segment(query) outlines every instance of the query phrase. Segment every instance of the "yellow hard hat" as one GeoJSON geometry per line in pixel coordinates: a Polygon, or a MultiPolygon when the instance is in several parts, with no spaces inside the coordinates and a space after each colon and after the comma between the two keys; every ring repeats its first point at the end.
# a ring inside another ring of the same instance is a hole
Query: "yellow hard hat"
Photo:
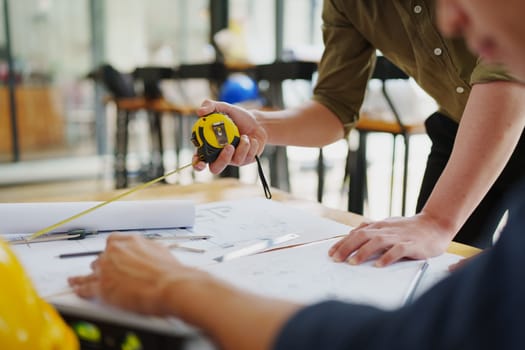
{"type": "Polygon", "coordinates": [[[19,350],[25,349],[38,350],[67,350],[79,348],[78,340],[71,329],[67,325],[53,307],[44,300],[39,297],[20,263],[6,242],[0,239],[0,274],[2,281],[2,287],[0,291],[0,342],[2,349],[19,350]]]}

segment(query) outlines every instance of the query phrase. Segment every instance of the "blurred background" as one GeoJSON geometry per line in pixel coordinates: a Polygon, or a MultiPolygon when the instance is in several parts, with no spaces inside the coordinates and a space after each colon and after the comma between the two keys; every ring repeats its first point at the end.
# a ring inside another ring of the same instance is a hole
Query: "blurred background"
{"type": "MultiPolygon", "coordinates": [[[[309,99],[315,79],[315,66],[307,65],[318,61],[323,49],[321,34],[322,0],[17,0],[0,0],[0,201],[33,201],[66,194],[111,190],[131,186],[189,162],[194,151],[188,137],[195,117],[193,110],[207,97],[257,108],[281,108],[300,104],[309,99]]],[[[273,185],[303,198],[320,201],[329,206],[347,210],[350,178],[347,174],[358,149],[363,149],[363,135],[367,135],[363,173],[368,185],[359,184],[364,193],[362,213],[373,219],[387,216],[413,212],[429,144],[427,137],[420,129],[412,134],[406,126],[420,125],[435,106],[434,102],[409,79],[375,80],[370,81],[363,112],[367,118],[388,123],[398,123],[383,94],[384,84],[402,120],[401,131],[355,130],[348,138],[321,149],[291,147],[269,151],[264,163],[273,185]],[[406,140],[410,140],[409,160],[404,161],[406,140]],[[405,166],[408,174],[405,187],[402,180],[405,166]]],[[[186,172],[168,179],[170,184],[185,184],[197,181],[213,181],[213,176],[207,171],[198,173],[186,172]]],[[[230,174],[250,183],[259,182],[255,166],[246,166],[230,174]]]]}

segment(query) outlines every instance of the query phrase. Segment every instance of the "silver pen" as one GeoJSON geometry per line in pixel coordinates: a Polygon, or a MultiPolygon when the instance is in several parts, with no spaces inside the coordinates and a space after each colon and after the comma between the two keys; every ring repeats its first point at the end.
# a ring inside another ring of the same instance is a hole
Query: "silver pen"
{"type": "Polygon", "coordinates": [[[409,305],[414,299],[416,290],[420,283],[422,279],[424,274],[428,267],[429,266],[428,261],[425,260],[421,265],[413,279],[406,294],[403,302],[403,306],[409,305]]]}

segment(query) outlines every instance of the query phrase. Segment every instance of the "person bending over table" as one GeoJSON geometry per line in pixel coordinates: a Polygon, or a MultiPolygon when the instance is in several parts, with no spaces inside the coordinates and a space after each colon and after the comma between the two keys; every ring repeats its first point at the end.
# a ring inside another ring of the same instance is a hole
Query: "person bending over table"
{"type": "MultiPolygon", "coordinates": [[[[254,156],[262,154],[265,144],[321,147],[345,137],[356,123],[368,80],[373,69],[376,49],[417,81],[424,90],[435,99],[440,108],[425,121],[426,129],[432,143],[419,196],[416,215],[365,223],[354,229],[328,252],[337,261],[344,261],[353,253],[350,262],[356,265],[380,253],[375,265],[384,266],[405,257],[419,259],[435,256],[444,252],[452,239],[482,248],[491,246],[493,233],[505,209],[500,207],[501,196],[520,179],[525,178],[525,137],[522,132],[525,122],[525,89],[500,66],[470,53],[464,40],[441,37],[435,24],[435,0],[424,0],[414,3],[410,1],[349,0],[324,0],[323,29],[325,50],[319,65],[319,74],[312,100],[301,106],[280,111],[250,111],[224,103],[205,100],[198,112],[201,116],[215,111],[228,114],[238,126],[242,135],[239,147],[227,146],[209,167],[212,173],[219,173],[229,164],[240,166],[254,161],[254,156]],[[488,234],[482,236],[480,227],[487,227],[488,234]]],[[[201,171],[207,165],[200,161],[194,168],[201,171]]]]}

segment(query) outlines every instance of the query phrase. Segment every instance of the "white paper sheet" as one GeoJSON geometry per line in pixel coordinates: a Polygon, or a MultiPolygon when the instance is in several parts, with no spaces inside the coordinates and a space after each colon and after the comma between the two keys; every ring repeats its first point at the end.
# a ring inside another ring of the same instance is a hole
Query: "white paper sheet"
{"type": "MultiPolygon", "coordinates": [[[[195,223],[195,206],[192,201],[182,200],[148,200],[146,201],[119,201],[108,204],[100,208],[58,228],[53,232],[65,232],[71,229],[82,228],[101,231],[114,230],[126,230],[164,228],[191,227],[195,223]]],[[[40,202],[38,203],[0,203],[0,234],[33,233],[99,204],[101,202],[40,202]]]]}
{"type": "MultiPolygon", "coordinates": [[[[386,308],[396,307],[403,298],[420,262],[402,262],[385,269],[378,269],[366,264],[355,267],[350,265],[333,263],[327,255],[328,248],[336,241],[325,239],[348,233],[351,227],[313,215],[278,202],[258,198],[253,199],[210,203],[196,206],[195,224],[192,228],[168,230],[146,230],[135,233],[144,235],[159,234],[163,236],[178,235],[212,235],[210,239],[203,241],[183,241],[184,245],[207,249],[205,254],[192,253],[178,250],[171,251],[182,262],[208,270],[219,277],[255,292],[302,302],[312,302],[328,298],[333,298],[371,304],[386,308]],[[298,239],[283,243],[289,245],[324,240],[315,244],[269,252],[217,264],[213,258],[265,238],[277,237],[288,233],[295,233],[299,235],[298,239]]],[[[97,303],[87,303],[70,294],[62,294],[68,290],[66,279],[70,276],[88,273],[95,256],[66,259],[56,258],[60,254],[104,249],[108,233],[102,233],[81,240],[39,243],[12,246],[42,296],[63,308],[94,313],[106,317],[108,308],[97,303]]],[[[136,315],[132,322],[149,323],[151,319],[136,315]]],[[[170,327],[171,321],[166,320],[166,328],[170,327]]],[[[126,314],[126,318],[133,317],[126,314]]]]}
{"type": "MultiPolygon", "coordinates": [[[[334,299],[357,303],[372,305],[387,309],[400,307],[421,264],[421,261],[402,261],[385,268],[376,268],[370,262],[357,266],[353,266],[347,263],[334,263],[326,252],[336,240],[330,240],[294,248],[268,252],[247,257],[201,268],[236,286],[262,295],[276,297],[302,303],[311,303],[329,299],[334,299]]],[[[453,255],[447,254],[429,260],[430,268],[425,272],[426,289],[446,275],[446,269],[453,255]]]]}
{"type": "Polygon", "coordinates": [[[283,247],[327,239],[346,234],[350,231],[351,227],[334,221],[311,214],[303,210],[295,208],[279,202],[262,198],[252,198],[239,200],[215,202],[197,205],[195,225],[193,229],[195,234],[208,234],[213,237],[205,241],[190,242],[186,245],[206,249],[206,254],[186,254],[178,256],[183,263],[194,266],[202,266],[216,263],[213,259],[227,253],[252,244],[262,239],[269,239],[279,237],[291,233],[299,235],[299,237],[281,244],[276,247],[283,247]]]}
{"type": "MultiPolygon", "coordinates": [[[[278,202],[261,199],[216,202],[196,206],[195,226],[191,228],[182,229],[142,230],[134,233],[145,235],[158,235],[168,238],[174,235],[211,235],[207,240],[184,241],[176,240],[186,246],[204,249],[205,253],[194,253],[178,250],[171,251],[183,263],[194,266],[203,266],[216,263],[215,258],[233,250],[252,244],[263,238],[273,238],[288,233],[297,233],[299,238],[286,242],[280,246],[292,245],[329,238],[349,232],[350,227],[327,219],[311,215],[302,210],[295,209],[278,202]]],[[[33,280],[39,293],[45,297],[63,292],[67,287],[67,277],[90,272],[89,264],[97,257],[92,256],[64,259],[56,257],[61,254],[83,252],[104,249],[108,233],[100,233],[95,236],[89,236],[81,240],[47,242],[12,246],[33,280]]],[[[164,239],[160,242],[171,243],[170,239],[164,239]]],[[[3,235],[8,238],[21,235],[3,235]]],[[[147,216],[149,211],[142,214],[147,216]]]]}

